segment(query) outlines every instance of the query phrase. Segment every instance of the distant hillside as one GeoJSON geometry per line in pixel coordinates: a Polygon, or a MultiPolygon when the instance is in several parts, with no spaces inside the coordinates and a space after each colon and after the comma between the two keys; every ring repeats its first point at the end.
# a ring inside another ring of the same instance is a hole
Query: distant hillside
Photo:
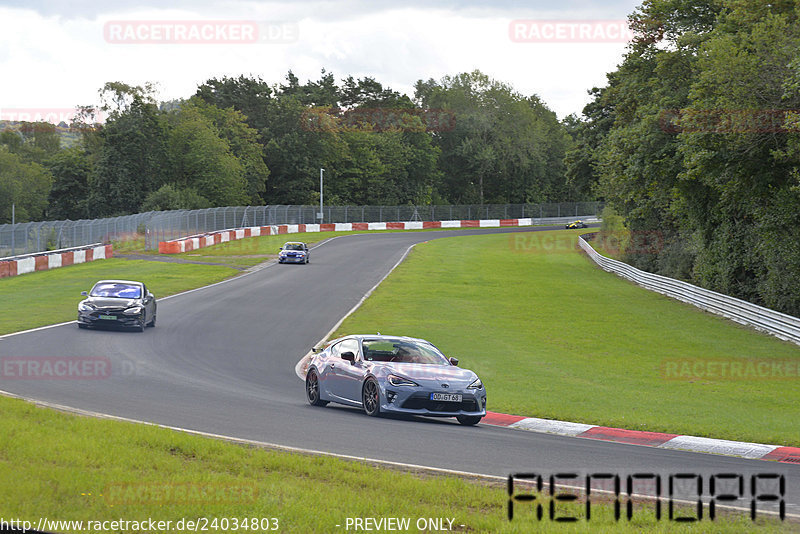
{"type": "MultiPolygon", "coordinates": [[[[80,140],[80,134],[70,129],[69,125],[62,121],[62,122],[56,125],[56,129],[59,134],[62,148],[69,148],[75,146],[80,140]]],[[[7,131],[19,131],[22,121],[14,121],[0,120],[0,132],[7,131]]]]}

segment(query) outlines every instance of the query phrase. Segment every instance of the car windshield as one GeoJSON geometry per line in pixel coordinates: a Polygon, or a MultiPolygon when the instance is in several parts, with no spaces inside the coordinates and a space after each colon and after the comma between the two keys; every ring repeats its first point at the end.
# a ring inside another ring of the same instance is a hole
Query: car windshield
{"type": "Polygon", "coordinates": [[[141,286],[131,284],[119,283],[99,283],[94,286],[89,296],[98,297],[123,298],[127,299],[141,298],[141,286]]]}
{"type": "Polygon", "coordinates": [[[449,361],[432,345],[404,340],[365,339],[362,343],[364,357],[366,361],[387,362],[395,362],[440,365],[449,365],[449,361]]]}
{"type": "Polygon", "coordinates": [[[284,245],[284,250],[303,250],[303,245],[298,243],[288,243],[284,245]]]}

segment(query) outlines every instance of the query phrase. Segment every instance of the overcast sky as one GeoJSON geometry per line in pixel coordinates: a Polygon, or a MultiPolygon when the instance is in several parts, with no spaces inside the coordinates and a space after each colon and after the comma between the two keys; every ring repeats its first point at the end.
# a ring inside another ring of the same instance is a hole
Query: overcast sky
{"type": "Polygon", "coordinates": [[[160,101],[191,96],[199,84],[212,77],[247,75],[259,76],[270,84],[281,83],[290,68],[301,80],[318,79],[323,67],[339,80],[348,75],[373,77],[385,85],[412,96],[415,81],[478,69],[525,95],[537,94],[561,118],[571,113],[579,114],[588,100],[587,89],[606,84],[606,73],[616,68],[625,50],[625,37],[616,28],[641,2],[636,0],[585,1],[579,0],[513,2],[509,0],[424,1],[388,2],[365,0],[332,1],[306,0],[265,2],[238,0],[118,1],[0,0],[0,119],[8,119],[21,110],[57,110],[98,103],[98,90],[106,81],[121,81],[131,84],[156,83],[160,101]]]}

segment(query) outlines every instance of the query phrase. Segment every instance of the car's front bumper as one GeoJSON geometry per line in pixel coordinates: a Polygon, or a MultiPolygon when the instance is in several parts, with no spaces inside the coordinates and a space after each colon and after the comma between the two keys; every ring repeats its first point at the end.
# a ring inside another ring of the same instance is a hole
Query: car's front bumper
{"type": "Polygon", "coordinates": [[[282,263],[305,263],[307,257],[303,256],[286,256],[284,257],[279,257],[279,262],[282,263]]]}
{"type": "Polygon", "coordinates": [[[486,389],[475,390],[469,389],[454,389],[445,393],[459,394],[463,397],[461,402],[447,402],[430,400],[432,393],[441,393],[445,391],[421,387],[397,387],[386,383],[381,385],[381,410],[385,412],[400,413],[424,416],[435,417],[474,416],[482,417],[486,415],[486,389]]]}
{"type": "Polygon", "coordinates": [[[90,312],[78,311],[77,323],[89,326],[130,327],[139,327],[142,320],[142,314],[131,315],[127,315],[121,312],[113,312],[96,310],[90,312]],[[111,319],[100,318],[101,314],[102,316],[115,317],[111,319]]]}

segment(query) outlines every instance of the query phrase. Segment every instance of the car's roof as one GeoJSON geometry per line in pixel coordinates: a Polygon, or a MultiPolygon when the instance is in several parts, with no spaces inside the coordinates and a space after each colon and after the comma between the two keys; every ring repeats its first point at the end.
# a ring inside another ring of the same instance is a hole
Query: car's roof
{"type": "Polygon", "coordinates": [[[96,284],[101,283],[120,283],[136,285],[144,285],[144,283],[139,281],[122,280],[110,279],[108,280],[100,280],[96,282],[96,284]]]}
{"type": "Polygon", "coordinates": [[[298,244],[305,245],[305,242],[293,241],[289,241],[284,244],[298,244]]]}
{"type": "Polygon", "coordinates": [[[407,336],[372,334],[353,334],[349,335],[345,335],[330,341],[331,344],[343,339],[350,338],[377,340],[398,340],[418,342],[429,344],[432,344],[428,341],[420,338],[415,338],[407,336]]]}

